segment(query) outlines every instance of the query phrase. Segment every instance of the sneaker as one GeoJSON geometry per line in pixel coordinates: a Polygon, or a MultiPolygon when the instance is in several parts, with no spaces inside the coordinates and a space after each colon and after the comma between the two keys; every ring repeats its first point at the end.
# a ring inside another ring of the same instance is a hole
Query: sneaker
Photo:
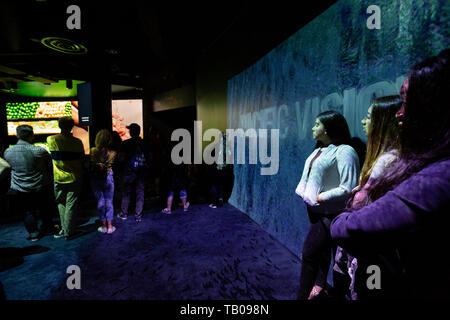
{"type": "Polygon", "coordinates": [[[113,225],[112,228],[108,228],[107,231],[108,234],[112,234],[116,229],[113,225]]]}
{"type": "Polygon", "coordinates": [[[125,215],[121,213],[120,213],[116,216],[119,218],[123,220],[127,220],[127,215],[125,215]]]}
{"type": "Polygon", "coordinates": [[[60,232],[56,234],[54,234],[54,238],[60,238],[65,237],[63,230],[60,230],[60,232]]]}
{"type": "Polygon", "coordinates": [[[184,212],[188,211],[188,209],[190,205],[190,204],[191,203],[187,202],[183,210],[184,210],[184,212]]]}
{"type": "Polygon", "coordinates": [[[142,216],[135,216],[135,221],[137,222],[141,222],[142,220],[142,216]]]}
{"type": "Polygon", "coordinates": [[[167,208],[166,208],[162,210],[162,213],[169,214],[171,214],[171,210],[170,210],[167,208]]]}
{"type": "Polygon", "coordinates": [[[217,208],[217,206],[213,204],[210,204],[209,207],[211,208],[215,208],[213,209],[217,208]]]}
{"type": "Polygon", "coordinates": [[[98,229],[98,232],[100,232],[104,234],[107,233],[107,229],[108,231],[107,227],[100,226],[98,229]]]}
{"type": "Polygon", "coordinates": [[[28,238],[27,239],[34,242],[34,241],[38,241],[39,239],[40,233],[38,232],[32,232],[28,238]]]}

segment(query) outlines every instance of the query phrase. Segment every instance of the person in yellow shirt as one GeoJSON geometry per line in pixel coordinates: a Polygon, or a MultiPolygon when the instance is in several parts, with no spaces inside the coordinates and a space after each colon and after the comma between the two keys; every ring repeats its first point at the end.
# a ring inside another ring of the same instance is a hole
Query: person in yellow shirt
{"type": "Polygon", "coordinates": [[[66,237],[67,240],[74,234],[74,215],[78,201],[81,192],[83,171],[82,162],[84,155],[84,146],[80,139],[73,137],[71,132],[74,126],[74,122],[72,118],[68,117],[64,117],[59,120],[59,126],[61,130],[60,134],[49,136],[47,140],[53,163],[54,181],[54,188],[56,201],[58,208],[61,221],[61,231],[54,238],[66,237]]]}

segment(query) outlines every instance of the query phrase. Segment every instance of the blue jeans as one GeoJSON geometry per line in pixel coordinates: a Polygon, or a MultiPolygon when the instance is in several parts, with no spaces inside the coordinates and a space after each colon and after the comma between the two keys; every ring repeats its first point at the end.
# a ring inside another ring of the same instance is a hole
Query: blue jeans
{"type": "MultiPolygon", "coordinates": [[[[182,189],[181,191],[180,189],[179,195],[180,199],[185,199],[187,198],[187,194],[186,190],[182,189]]],[[[172,197],[173,199],[174,195],[174,191],[170,191],[169,193],[169,197],[172,197]]]]}
{"type": "Polygon", "coordinates": [[[112,169],[108,174],[107,179],[105,180],[91,179],[91,185],[92,189],[97,200],[97,208],[100,219],[102,222],[109,221],[113,221],[114,209],[113,205],[114,189],[114,179],[112,169]]]}

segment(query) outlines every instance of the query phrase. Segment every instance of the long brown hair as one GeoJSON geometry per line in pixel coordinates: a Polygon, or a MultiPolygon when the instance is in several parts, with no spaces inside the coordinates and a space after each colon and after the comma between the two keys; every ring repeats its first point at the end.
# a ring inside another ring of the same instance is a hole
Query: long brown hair
{"type": "Polygon", "coordinates": [[[401,106],[403,101],[399,95],[393,95],[374,99],[371,105],[372,109],[371,116],[371,120],[368,131],[367,150],[365,161],[360,174],[360,186],[364,186],[367,182],[374,166],[379,157],[386,151],[399,148],[399,140],[398,135],[399,133],[397,121],[395,115],[401,106]]]}
{"type": "Polygon", "coordinates": [[[107,157],[112,141],[112,135],[110,131],[111,130],[103,129],[97,133],[95,140],[95,144],[97,151],[102,159],[107,157]]]}
{"type": "Polygon", "coordinates": [[[99,131],[96,136],[95,141],[96,148],[101,149],[105,149],[109,148],[112,142],[112,135],[110,131],[106,129],[103,129],[99,131]]]}

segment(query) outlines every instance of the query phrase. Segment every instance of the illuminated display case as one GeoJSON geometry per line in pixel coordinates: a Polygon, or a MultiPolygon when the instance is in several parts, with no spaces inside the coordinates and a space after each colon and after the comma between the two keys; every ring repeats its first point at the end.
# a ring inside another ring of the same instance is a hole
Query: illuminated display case
{"type": "Polygon", "coordinates": [[[33,127],[33,131],[35,135],[35,145],[40,145],[47,149],[46,139],[48,135],[56,134],[60,133],[60,129],[58,125],[58,120],[62,117],[74,117],[75,125],[73,132],[74,136],[82,140],[85,150],[85,154],[89,153],[89,140],[87,128],[78,126],[78,114],[77,101],[44,101],[42,102],[12,102],[6,103],[6,109],[8,133],[9,136],[16,136],[16,128],[21,125],[29,125],[33,127]]]}
{"type": "Polygon", "coordinates": [[[72,115],[72,103],[69,101],[55,101],[51,102],[22,102],[8,103],[6,104],[7,120],[37,119],[59,118],[72,115]]]}
{"type": "Polygon", "coordinates": [[[32,125],[35,135],[44,134],[55,134],[60,132],[58,125],[58,119],[65,116],[72,116],[72,103],[69,101],[56,101],[54,102],[22,102],[6,103],[6,109],[7,117],[8,135],[12,136],[16,136],[16,128],[21,125],[32,125]]]}

